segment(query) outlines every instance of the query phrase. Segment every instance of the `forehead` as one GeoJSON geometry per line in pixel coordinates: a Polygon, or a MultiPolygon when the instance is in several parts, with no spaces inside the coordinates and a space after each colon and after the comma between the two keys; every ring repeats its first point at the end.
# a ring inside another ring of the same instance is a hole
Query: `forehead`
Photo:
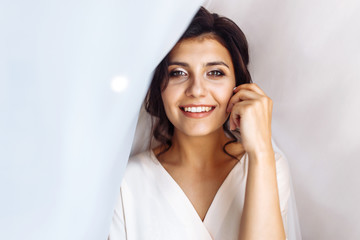
{"type": "Polygon", "coordinates": [[[213,61],[223,61],[229,65],[232,65],[231,57],[229,52],[220,42],[215,39],[211,38],[193,38],[189,39],[185,39],[176,44],[170,53],[169,58],[170,61],[179,61],[191,63],[201,63],[213,61]]]}

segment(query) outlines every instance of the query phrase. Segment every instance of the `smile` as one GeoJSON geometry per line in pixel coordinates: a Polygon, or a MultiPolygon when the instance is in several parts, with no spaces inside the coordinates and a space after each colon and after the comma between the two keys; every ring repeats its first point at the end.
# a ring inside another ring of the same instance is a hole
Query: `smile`
{"type": "Polygon", "coordinates": [[[206,107],[203,106],[199,107],[185,107],[183,108],[185,112],[190,112],[194,113],[207,112],[211,111],[214,107],[206,107]]]}
{"type": "Polygon", "coordinates": [[[207,105],[184,105],[186,106],[181,106],[179,107],[184,115],[191,118],[201,118],[209,116],[213,111],[215,108],[215,106],[207,105]]]}

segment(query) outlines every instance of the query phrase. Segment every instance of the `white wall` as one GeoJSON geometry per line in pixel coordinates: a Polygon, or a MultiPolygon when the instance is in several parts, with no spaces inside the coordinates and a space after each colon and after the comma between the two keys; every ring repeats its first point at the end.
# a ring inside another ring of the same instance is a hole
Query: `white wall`
{"type": "Polygon", "coordinates": [[[350,239],[360,239],[360,208],[358,204],[360,200],[360,177],[358,173],[360,168],[360,50],[360,2],[348,0],[341,1],[331,0],[301,0],[291,1],[269,0],[245,0],[241,1],[223,0],[209,1],[209,8],[235,20],[247,36],[250,45],[251,69],[253,81],[259,84],[274,101],[274,108],[272,129],[274,138],[289,160],[292,173],[303,239],[322,239],[327,240],[350,239]]]}

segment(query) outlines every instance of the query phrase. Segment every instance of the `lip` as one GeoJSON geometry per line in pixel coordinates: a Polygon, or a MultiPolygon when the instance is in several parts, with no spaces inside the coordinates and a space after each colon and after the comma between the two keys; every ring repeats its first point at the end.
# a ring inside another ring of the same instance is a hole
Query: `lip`
{"type": "Polygon", "coordinates": [[[183,105],[179,106],[179,107],[181,111],[186,117],[195,118],[203,118],[208,116],[215,110],[216,106],[212,105],[204,104],[186,104],[188,105],[183,105]],[[212,107],[212,110],[211,110],[207,112],[185,112],[184,109],[186,107],[212,107]]]}
{"type": "Polygon", "coordinates": [[[186,105],[182,105],[178,106],[181,108],[188,107],[214,107],[215,109],[215,105],[203,104],[187,104],[186,105]]]}

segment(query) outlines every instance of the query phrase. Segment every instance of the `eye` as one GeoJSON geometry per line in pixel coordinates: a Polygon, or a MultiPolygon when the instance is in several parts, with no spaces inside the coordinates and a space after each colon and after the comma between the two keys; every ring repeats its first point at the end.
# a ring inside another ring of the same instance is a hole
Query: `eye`
{"type": "Polygon", "coordinates": [[[208,75],[211,76],[219,77],[225,75],[222,71],[218,70],[215,70],[208,72],[208,75]]]}
{"type": "Polygon", "coordinates": [[[184,71],[178,70],[174,70],[176,71],[171,71],[169,75],[171,77],[177,77],[186,76],[187,75],[184,71]]]}

